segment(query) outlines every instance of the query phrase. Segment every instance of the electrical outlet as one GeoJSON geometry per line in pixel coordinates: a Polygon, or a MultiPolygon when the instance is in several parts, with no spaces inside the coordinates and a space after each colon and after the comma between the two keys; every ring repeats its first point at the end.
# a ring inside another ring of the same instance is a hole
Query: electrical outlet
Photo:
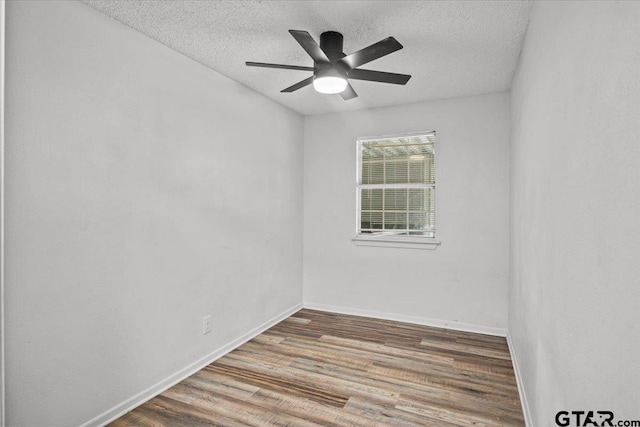
{"type": "Polygon", "coordinates": [[[210,315],[203,317],[203,334],[207,334],[212,332],[212,316],[210,315]]]}

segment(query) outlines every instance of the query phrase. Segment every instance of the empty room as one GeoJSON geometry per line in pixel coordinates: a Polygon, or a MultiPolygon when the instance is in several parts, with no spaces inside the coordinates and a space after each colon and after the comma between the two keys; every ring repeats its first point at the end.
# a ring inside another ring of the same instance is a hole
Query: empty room
{"type": "Polygon", "coordinates": [[[640,1],[352,1],[0,0],[1,184],[0,427],[176,426],[529,427],[640,426],[640,1]]]}

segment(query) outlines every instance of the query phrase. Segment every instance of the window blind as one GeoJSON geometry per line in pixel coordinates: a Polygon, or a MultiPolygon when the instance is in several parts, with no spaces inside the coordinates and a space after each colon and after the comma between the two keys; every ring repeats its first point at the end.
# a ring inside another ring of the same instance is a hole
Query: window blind
{"type": "Polygon", "coordinates": [[[359,153],[358,208],[358,234],[387,234],[435,237],[435,132],[391,137],[375,138],[358,140],[359,153]]]}

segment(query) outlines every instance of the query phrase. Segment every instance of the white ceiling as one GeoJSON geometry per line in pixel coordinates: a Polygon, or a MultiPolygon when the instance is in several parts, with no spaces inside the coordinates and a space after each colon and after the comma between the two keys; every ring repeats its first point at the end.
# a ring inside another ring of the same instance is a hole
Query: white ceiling
{"type": "Polygon", "coordinates": [[[527,1],[227,1],[81,0],[82,2],[212,69],[261,93],[277,102],[305,115],[393,105],[437,99],[497,92],[509,90],[526,30],[532,3],[527,1]],[[289,29],[306,30],[318,41],[322,32],[331,30],[344,33],[344,52],[348,54],[393,35],[405,48],[368,64],[364,68],[412,75],[412,79],[404,86],[352,80],[352,86],[360,97],[345,102],[339,95],[324,95],[316,93],[310,85],[294,93],[279,93],[283,89],[309,76],[311,72],[248,67],[243,64],[247,61],[313,66],[313,62],[288,32],[289,29]]]}

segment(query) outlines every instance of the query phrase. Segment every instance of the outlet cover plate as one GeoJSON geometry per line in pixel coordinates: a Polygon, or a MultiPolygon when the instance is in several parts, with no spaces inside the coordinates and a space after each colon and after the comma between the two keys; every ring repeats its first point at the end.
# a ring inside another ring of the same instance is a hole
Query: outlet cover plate
{"type": "Polygon", "coordinates": [[[212,332],[212,316],[210,315],[203,317],[203,334],[207,334],[212,332]]]}

